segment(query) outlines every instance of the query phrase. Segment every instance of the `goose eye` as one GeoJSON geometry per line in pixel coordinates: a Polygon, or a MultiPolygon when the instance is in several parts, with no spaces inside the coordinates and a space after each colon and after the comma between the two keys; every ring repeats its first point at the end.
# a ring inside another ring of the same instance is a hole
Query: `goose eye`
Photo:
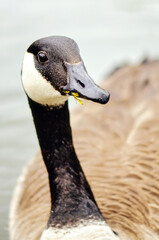
{"type": "Polygon", "coordinates": [[[42,51],[40,51],[37,56],[38,57],[38,61],[42,63],[46,62],[47,61],[48,61],[47,53],[42,51]]]}

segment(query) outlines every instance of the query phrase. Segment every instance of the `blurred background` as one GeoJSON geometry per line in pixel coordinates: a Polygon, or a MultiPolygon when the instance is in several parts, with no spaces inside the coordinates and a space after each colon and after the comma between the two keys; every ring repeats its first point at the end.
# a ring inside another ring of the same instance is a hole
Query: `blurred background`
{"type": "Polygon", "coordinates": [[[39,38],[51,35],[64,35],[73,38],[78,44],[87,69],[92,78],[97,82],[101,80],[115,67],[123,63],[128,62],[133,64],[140,62],[144,57],[159,58],[159,0],[82,0],[78,1],[70,0],[30,0],[26,1],[18,0],[6,0],[1,2],[0,11],[0,50],[1,54],[0,61],[0,151],[0,239],[9,239],[8,234],[8,218],[9,208],[12,192],[22,168],[25,164],[34,154],[38,147],[37,141],[30,111],[28,106],[26,97],[21,86],[20,74],[23,56],[29,45],[35,40],[39,38]]]}

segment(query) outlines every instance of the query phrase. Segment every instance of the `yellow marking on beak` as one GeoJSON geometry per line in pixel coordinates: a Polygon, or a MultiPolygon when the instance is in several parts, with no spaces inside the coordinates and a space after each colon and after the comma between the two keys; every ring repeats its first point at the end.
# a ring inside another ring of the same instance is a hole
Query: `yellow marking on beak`
{"type": "MultiPolygon", "coordinates": [[[[81,105],[83,105],[83,101],[79,99],[78,98],[79,94],[77,93],[71,92],[71,94],[81,105]]],[[[65,91],[66,94],[69,94],[70,92],[71,91],[65,91]]]]}
{"type": "Polygon", "coordinates": [[[82,105],[83,105],[83,101],[79,99],[78,98],[79,94],[77,93],[72,93],[74,92],[71,93],[74,98],[82,105]]]}

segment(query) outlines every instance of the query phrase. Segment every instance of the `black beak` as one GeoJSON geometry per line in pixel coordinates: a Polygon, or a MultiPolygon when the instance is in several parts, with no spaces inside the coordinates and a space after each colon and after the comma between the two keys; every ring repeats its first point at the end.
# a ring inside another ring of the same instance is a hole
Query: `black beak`
{"type": "Polygon", "coordinates": [[[107,103],[109,101],[109,97],[110,97],[109,93],[97,86],[87,73],[84,66],[82,62],[81,62],[77,64],[70,64],[66,62],[65,64],[67,68],[68,74],[68,83],[66,86],[62,87],[62,90],[70,95],[72,95],[72,93],[77,93],[78,95],[78,97],[83,98],[97,102],[103,104],[107,103]]]}

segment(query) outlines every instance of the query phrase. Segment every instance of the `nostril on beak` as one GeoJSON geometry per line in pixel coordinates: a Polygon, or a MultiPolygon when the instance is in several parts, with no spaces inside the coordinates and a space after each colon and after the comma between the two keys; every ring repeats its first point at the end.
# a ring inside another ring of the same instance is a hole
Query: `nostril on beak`
{"type": "Polygon", "coordinates": [[[79,85],[80,84],[81,87],[84,88],[85,88],[85,84],[80,81],[81,80],[76,79],[76,81],[79,85]]]}

